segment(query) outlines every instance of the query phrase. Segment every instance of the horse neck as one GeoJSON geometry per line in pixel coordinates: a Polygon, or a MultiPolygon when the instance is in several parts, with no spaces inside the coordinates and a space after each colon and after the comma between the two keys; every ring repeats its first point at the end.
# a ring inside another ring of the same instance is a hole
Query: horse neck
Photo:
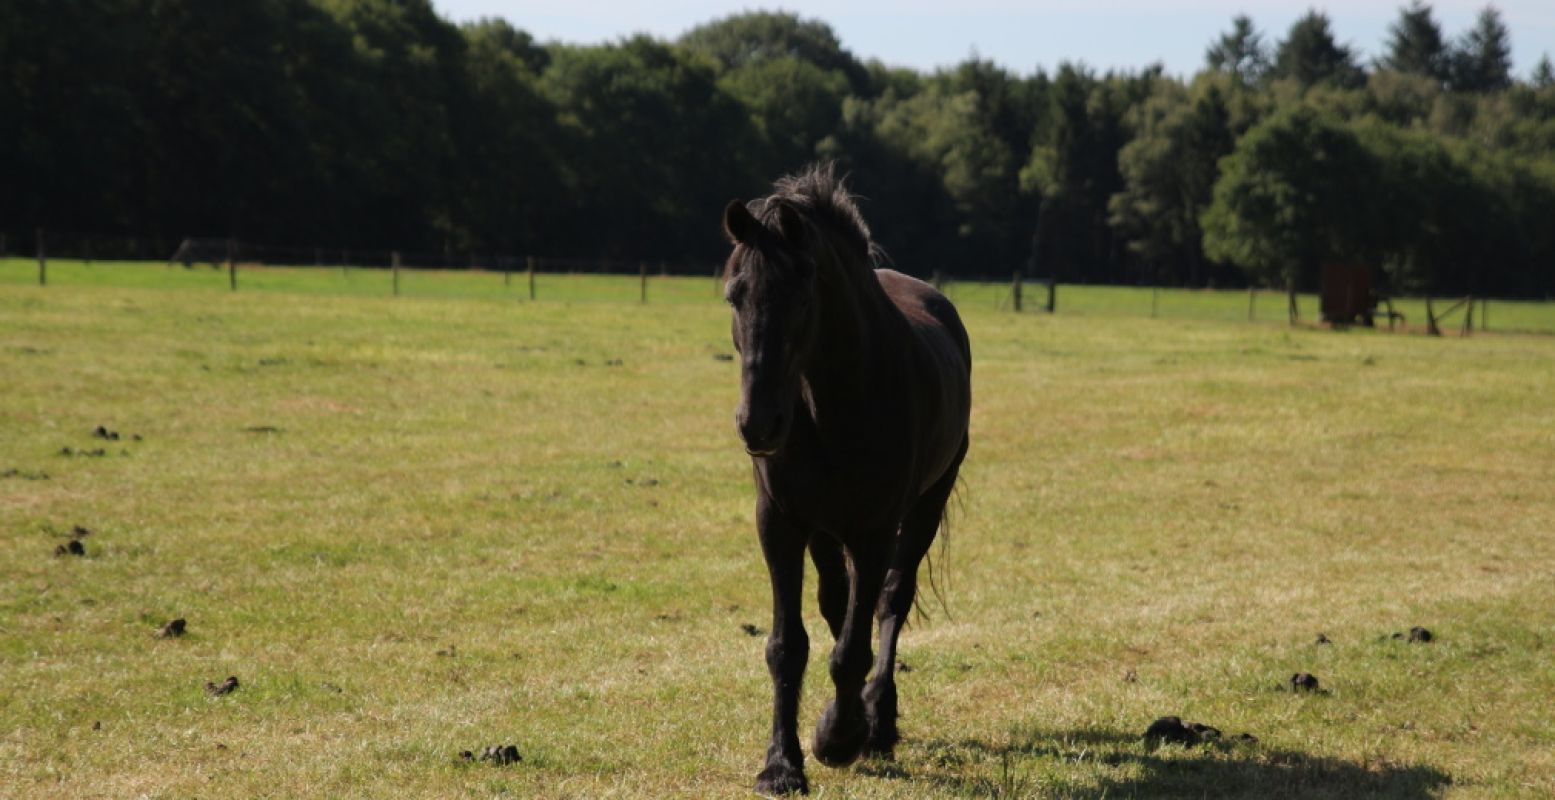
{"type": "Polygon", "coordinates": [[[815,406],[838,406],[863,397],[861,388],[876,381],[873,368],[879,365],[878,350],[882,342],[889,339],[892,326],[901,317],[880,286],[872,268],[865,263],[852,261],[847,256],[831,252],[818,259],[819,276],[816,282],[818,318],[818,329],[804,373],[806,390],[815,406]]]}

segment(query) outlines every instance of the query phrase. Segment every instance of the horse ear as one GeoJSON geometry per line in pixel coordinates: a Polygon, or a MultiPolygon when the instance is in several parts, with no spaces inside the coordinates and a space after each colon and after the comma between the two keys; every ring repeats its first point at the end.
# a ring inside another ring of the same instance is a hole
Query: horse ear
{"type": "Polygon", "coordinates": [[[778,221],[781,234],[784,240],[793,245],[799,245],[803,243],[806,234],[804,221],[797,211],[791,206],[781,202],[778,206],[778,221]]]}
{"type": "Polygon", "coordinates": [[[732,199],[724,211],[723,225],[726,235],[732,244],[750,243],[757,229],[761,226],[742,201],[732,199]]]}

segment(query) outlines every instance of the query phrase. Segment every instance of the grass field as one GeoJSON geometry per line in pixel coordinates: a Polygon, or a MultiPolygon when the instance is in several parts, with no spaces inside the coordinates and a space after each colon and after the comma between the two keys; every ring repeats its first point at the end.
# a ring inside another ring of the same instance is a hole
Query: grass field
{"type": "MultiPolygon", "coordinates": [[[[28,261],[0,265],[0,797],[746,797],[765,748],[770,698],[761,640],[740,626],[768,627],[768,588],[752,530],[749,467],[732,426],[738,367],[726,361],[728,317],[706,280],[656,279],[640,306],[635,281],[542,276],[541,302],[513,302],[498,276],[409,274],[397,300],[380,271],[324,280],[308,271],[246,270],[235,295],[213,271],[60,264],[46,289],[29,285],[28,261]],[[520,765],[462,764],[457,753],[512,742],[524,753],[520,765]],[[52,555],[75,524],[90,528],[83,557],[52,555]],[[153,637],[174,616],[189,620],[182,639],[153,637]],[[202,688],[231,674],[241,688],[218,698],[202,688]]],[[[808,769],[816,797],[1523,797],[1555,794],[1555,337],[1492,333],[1464,339],[1291,329],[1281,324],[1150,318],[1117,310],[1084,314],[1080,289],[1060,316],[996,312],[996,288],[958,287],[976,358],[972,446],[950,544],[937,560],[948,605],[903,635],[903,741],[896,763],[808,769]],[[1259,738],[1255,744],[1148,748],[1138,734],[1167,713],[1259,738]],[[1300,670],[1318,676],[1322,692],[1296,695],[1283,687],[1300,670]],[[1437,634],[1429,645],[1389,638],[1418,624],[1437,634]]],[[[801,719],[811,726],[827,698],[825,629],[811,603],[812,658],[801,719]]],[[[1497,304],[1491,322],[1549,311],[1497,304]]]]}

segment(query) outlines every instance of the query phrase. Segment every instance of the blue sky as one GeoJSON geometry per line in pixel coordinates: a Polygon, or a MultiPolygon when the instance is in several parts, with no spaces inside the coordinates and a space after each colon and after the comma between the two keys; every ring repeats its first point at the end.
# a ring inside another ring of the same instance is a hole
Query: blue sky
{"type": "MultiPolygon", "coordinates": [[[[1358,50],[1368,60],[1382,51],[1388,26],[1408,0],[1353,0],[1325,6],[1305,0],[1151,2],[1146,0],[966,0],[951,2],[856,0],[788,0],[780,5],[709,0],[575,0],[567,4],[550,0],[433,0],[442,15],[461,22],[488,16],[502,17],[540,39],[580,43],[609,42],[639,31],[671,39],[700,23],[752,8],[780,9],[829,22],[845,46],[858,56],[925,70],[954,64],[975,53],[1023,74],[1064,61],[1080,61],[1098,69],[1137,68],[1159,60],[1171,73],[1188,74],[1200,68],[1205,47],[1228,26],[1235,13],[1248,13],[1269,42],[1282,38],[1291,23],[1311,6],[1327,12],[1340,39],[1358,50]]],[[[1547,51],[1555,59],[1555,0],[1504,0],[1496,3],[1513,35],[1514,70],[1524,77],[1547,51]]],[[[1454,38],[1472,25],[1482,1],[1439,0],[1431,4],[1446,33],[1454,38]]]]}

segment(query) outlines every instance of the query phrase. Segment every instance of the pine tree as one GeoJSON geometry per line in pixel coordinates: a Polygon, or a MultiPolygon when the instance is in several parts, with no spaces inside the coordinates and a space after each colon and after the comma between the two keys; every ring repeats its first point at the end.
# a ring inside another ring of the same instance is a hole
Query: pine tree
{"type": "Polygon", "coordinates": [[[1511,52],[1509,32],[1501,19],[1499,10],[1492,6],[1486,6],[1479,14],[1475,27],[1465,34],[1453,57],[1453,87],[1461,90],[1484,92],[1499,91],[1511,87],[1511,52]]]}
{"type": "Polygon", "coordinates": [[[1535,67],[1531,81],[1535,88],[1544,89],[1555,86],[1555,66],[1551,62],[1550,56],[1547,52],[1535,67]]]}
{"type": "Polygon", "coordinates": [[[1349,47],[1337,44],[1332,33],[1329,18],[1321,12],[1312,10],[1294,23],[1286,39],[1279,44],[1272,73],[1275,77],[1297,80],[1304,88],[1320,83],[1330,83],[1349,89],[1364,84],[1365,76],[1349,47]]]}
{"type": "Polygon", "coordinates": [[[1242,85],[1251,85],[1265,76],[1269,69],[1268,53],[1261,34],[1254,27],[1251,19],[1245,15],[1238,15],[1233,20],[1233,30],[1221,35],[1206,51],[1206,64],[1210,69],[1227,73],[1238,79],[1242,85]]]}
{"type": "Polygon", "coordinates": [[[1400,8],[1400,15],[1390,28],[1388,55],[1380,60],[1380,66],[1393,71],[1419,75],[1445,82],[1451,75],[1451,62],[1449,49],[1430,7],[1420,0],[1415,0],[1409,8],[1400,8]]]}

